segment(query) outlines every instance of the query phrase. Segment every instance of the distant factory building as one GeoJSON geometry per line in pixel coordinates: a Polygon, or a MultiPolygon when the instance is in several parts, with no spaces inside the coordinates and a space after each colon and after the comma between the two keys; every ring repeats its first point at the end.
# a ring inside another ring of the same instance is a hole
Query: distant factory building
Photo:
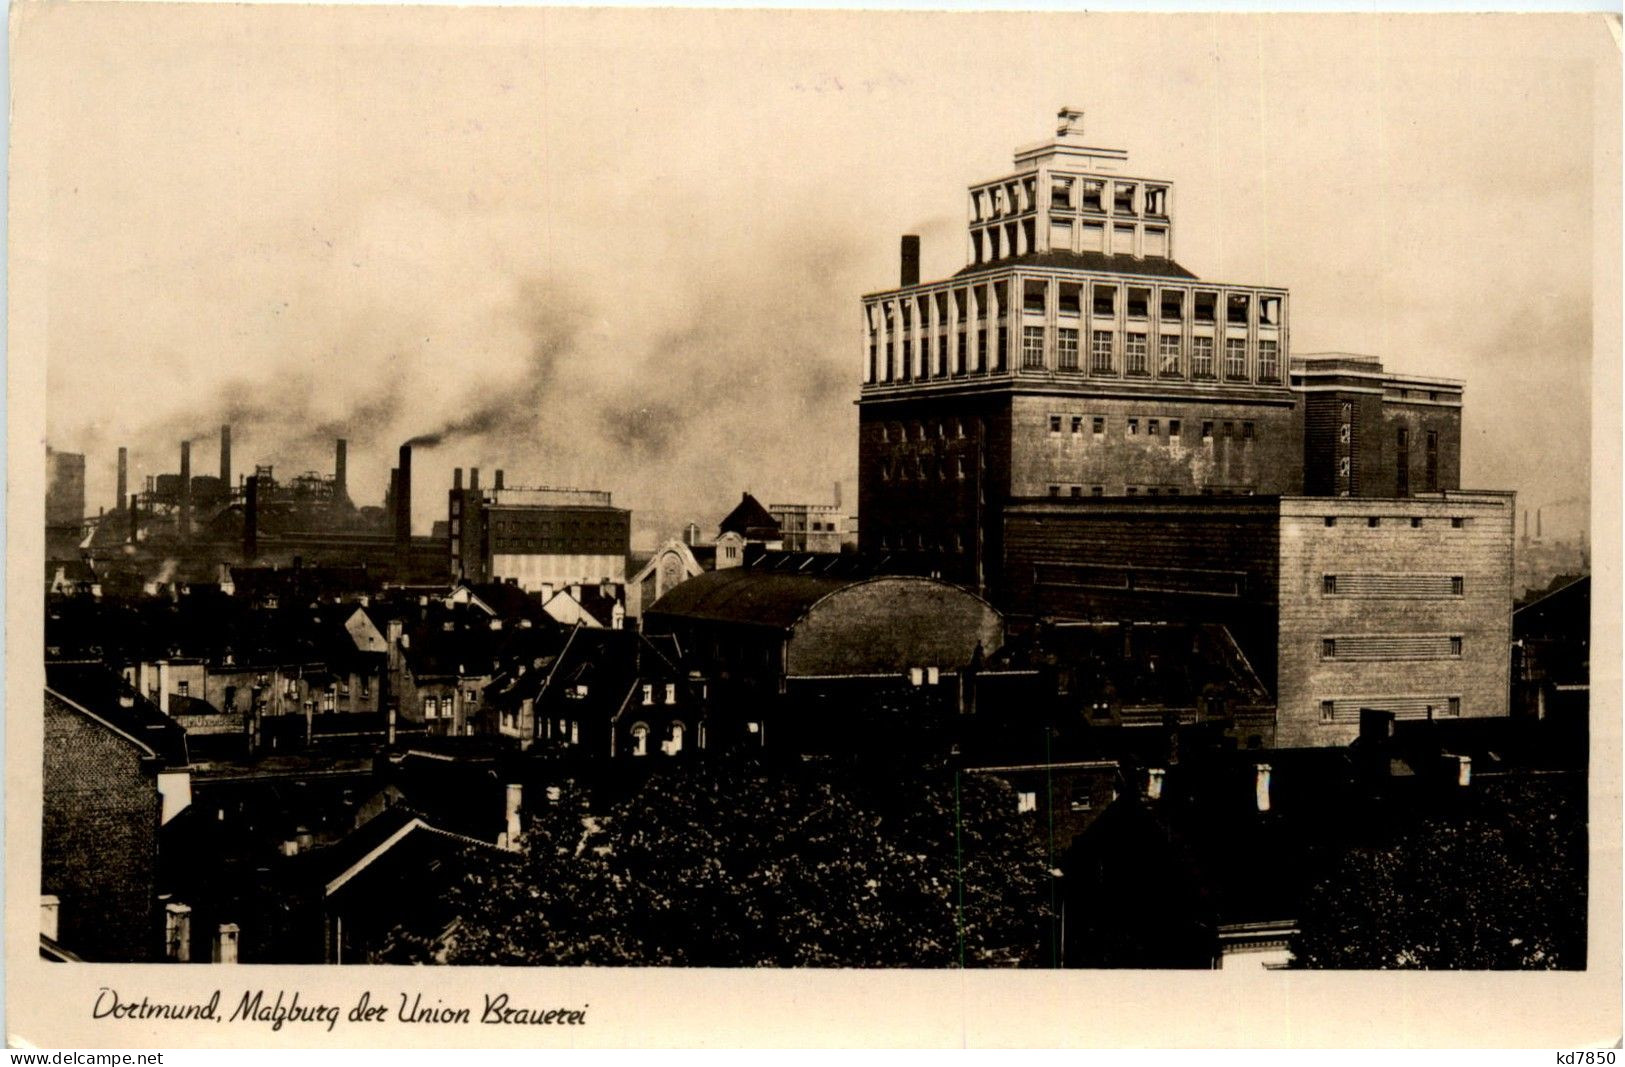
{"type": "Polygon", "coordinates": [[[597,586],[604,582],[624,584],[630,544],[630,511],[613,507],[610,492],[542,487],[508,487],[499,470],[492,488],[480,488],[478,469],[472,470],[465,489],[460,467],[449,495],[449,545],[452,576],[472,582],[514,582],[528,591],[554,590],[572,585],[597,586]]]}
{"type": "Polygon", "coordinates": [[[85,458],[83,454],[60,452],[47,447],[46,525],[48,557],[57,558],[74,554],[84,535],[85,525],[85,458]]]}

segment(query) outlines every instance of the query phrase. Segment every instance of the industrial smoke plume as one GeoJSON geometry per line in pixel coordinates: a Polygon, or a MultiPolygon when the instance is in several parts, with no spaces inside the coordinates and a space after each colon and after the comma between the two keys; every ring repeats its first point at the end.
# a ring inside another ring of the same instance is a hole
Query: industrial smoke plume
{"type": "Polygon", "coordinates": [[[774,271],[751,270],[748,263],[722,263],[650,286],[628,286],[626,301],[604,298],[619,287],[540,279],[510,284],[482,322],[433,323],[433,309],[416,308],[418,347],[384,329],[373,344],[356,344],[342,367],[280,370],[268,380],[232,379],[181,415],[158,420],[131,437],[133,468],[142,474],[171,468],[175,440],[216,438],[223,423],[234,427],[238,471],[251,474],[255,463],[276,463],[278,473],[329,468],[334,437],[350,440],[350,495],[359,505],[379,501],[396,442],[438,453],[420,458],[413,506],[420,529],[445,506],[442,490],[453,465],[504,465],[520,483],[586,486],[614,491],[617,503],[641,511],[678,513],[708,526],[734,502],[741,487],[821,500],[855,462],[850,432],[859,366],[851,346],[852,288],[838,280],[849,268],[853,250],[833,242],[781,239],[774,271]]]}

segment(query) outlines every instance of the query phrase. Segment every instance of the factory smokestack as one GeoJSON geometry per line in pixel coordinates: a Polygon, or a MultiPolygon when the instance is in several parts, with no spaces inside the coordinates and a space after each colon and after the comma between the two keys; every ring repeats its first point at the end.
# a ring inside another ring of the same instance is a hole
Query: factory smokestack
{"type": "Polygon", "coordinates": [[[122,512],[127,506],[127,486],[128,480],[127,447],[119,447],[117,454],[117,509],[122,512]]]}
{"type": "Polygon", "coordinates": [[[453,490],[460,491],[463,487],[463,469],[459,467],[454,469],[453,490]]]}
{"type": "Polygon", "coordinates": [[[404,551],[409,544],[411,533],[411,476],[412,449],[410,444],[403,444],[399,450],[398,472],[395,497],[396,529],[396,540],[399,547],[404,551]]]}
{"type": "Polygon", "coordinates": [[[180,493],[178,531],[179,539],[184,543],[190,540],[191,526],[191,502],[192,498],[191,475],[191,454],[190,441],[182,441],[181,445],[180,466],[180,493]]]}
{"type": "Polygon", "coordinates": [[[222,485],[222,490],[229,493],[232,484],[231,429],[230,425],[222,425],[220,439],[220,477],[222,485]]]}
{"type": "Polygon", "coordinates": [[[244,510],[243,539],[243,548],[244,562],[251,564],[257,557],[257,522],[259,478],[255,475],[247,477],[244,510]]]}
{"type": "Polygon", "coordinates": [[[479,468],[470,468],[469,483],[470,490],[478,490],[480,487],[479,472],[479,468]]]}
{"type": "Polygon", "coordinates": [[[1537,508],[1536,519],[1536,537],[1537,541],[1541,540],[1543,536],[1542,527],[1542,510],[1537,508]]]}
{"type": "Polygon", "coordinates": [[[904,235],[901,239],[900,274],[900,285],[905,286],[918,285],[920,274],[920,238],[916,235],[904,235]]]}
{"type": "Polygon", "coordinates": [[[348,500],[347,489],[347,439],[337,438],[335,446],[334,477],[334,503],[341,504],[348,500]]]}
{"type": "Polygon", "coordinates": [[[494,490],[502,490],[504,487],[504,473],[502,469],[498,469],[495,471],[493,487],[494,490]]]}

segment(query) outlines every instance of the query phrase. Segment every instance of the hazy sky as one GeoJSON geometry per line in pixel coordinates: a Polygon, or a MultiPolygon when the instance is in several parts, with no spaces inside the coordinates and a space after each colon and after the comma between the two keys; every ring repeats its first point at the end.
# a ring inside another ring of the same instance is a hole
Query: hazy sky
{"type": "Polygon", "coordinates": [[[507,468],[509,482],[609,488],[620,505],[714,523],[744,489],[774,500],[826,500],[834,479],[855,477],[860,293],[896,284],[898,235],[923,234],[923,275],[939,277],[964,265],[965,185],[1008,172],[1012,148],[1046,136],[1062,103],[1084,107],[1089,141],[1128,149],[1132,173],[1175,181],[1175,258],[1205,279],[1289,287],[1293,349],[1373,352],[1395,369],[1467,379],[1464,484],[1509,489],[1577,525],[1589,489],[1595,92],[1617,84],[1618,47],[1601,17],[979,15],[137,6],[25,8],[14,64],[14,192],[41,196],[43,231],[28,230],[45,284],[49,436],[54,447],[86,452],[89,505],[112,503],[115,447],[129,444],[136,476],[175,469],[178,439],[195,434],[194,471],[214,472],[218,424],[233,422],[235,468],[330,469],[332,435],[349,436],[352,496],[377,503],[401,440],[450,428],[445,444],[415,456],[417,529],[442,516],[451,465],[507,468]]]}

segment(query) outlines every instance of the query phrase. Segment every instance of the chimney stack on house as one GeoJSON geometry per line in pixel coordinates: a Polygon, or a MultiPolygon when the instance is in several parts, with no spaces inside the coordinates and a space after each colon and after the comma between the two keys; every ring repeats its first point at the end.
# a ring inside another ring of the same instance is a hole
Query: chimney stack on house
{"type": "Polygon", "coordinates": [[[500,492],[504,487],[504,471],[500,468],[495,471],[494,478],[493,489],[500,492]]]}
{"type": "Polygon", "coordinates": [[[920,238],[916,235],[904,235],[901,239],[900,272],[900,283],[903,287],[918,285],[920,276],[920,238]]]}

